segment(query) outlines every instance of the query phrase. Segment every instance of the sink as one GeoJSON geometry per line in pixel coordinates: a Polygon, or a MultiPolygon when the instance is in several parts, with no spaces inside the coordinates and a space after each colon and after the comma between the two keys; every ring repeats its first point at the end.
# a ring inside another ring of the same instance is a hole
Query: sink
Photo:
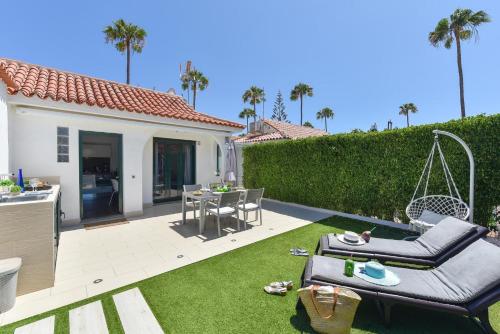
{"type": "Polygon", "coordinates": [[[5,197],[1,197],[0,199],[0,203],[15,202],[38,201],[36,200],[45,200],[48,198],[49,194],[33,194],[29,195],[19,196],[5,197]]]}

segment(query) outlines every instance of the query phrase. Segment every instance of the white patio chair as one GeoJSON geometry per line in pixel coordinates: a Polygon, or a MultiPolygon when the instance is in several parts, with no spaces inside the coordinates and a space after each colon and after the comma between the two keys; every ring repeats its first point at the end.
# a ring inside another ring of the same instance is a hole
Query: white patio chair
{"type": "Polygon", "coordinates": [[[113,191],[110,198],[108,205],[108,206],[112,206],[111,205],[114,195],[118,193],[119,191],[119,181],[115,179],[111,179],[111,182],[113,191]]]}
{"type": "MultiPolygon", "coordinates": [[[[200,202],[192,199],[188,199],[190,200],[186,200],[185,205],[193,209],[193,214],[195,220],[196,218],[196,209],[200,207],[200,202]]],[[[183,188],[184,192],[191,192],[203,189],[201,184],[195,184],[193,185],[183,185],[183,188]]]]}
{"type": "Polygon", "coordinates": [[[240,230],[240,226],[239,211],[238,205],[240,200],[240,192],[236,191],[232,192],[222,193],[216,203],[207,202],[207,204],[213,206],[207,210],[208,214],[214,215],[217,217],[218,235],[221,236],[220,221],[220,217],[230,217],[236,214],[237,221],[238,225],[238,231],[240,230]]]}
{"type": "Polygon", "coordinates": [[[262,207],[261,202],[264,191],[264,187],[259,189],[249,189],[244,193],[243,197],[243,201],[238,206],[239,210],[243,211],[244,217],[244,228],[246,229],[247,222],[248,218],[248,212],[255,211],[256,217],[255,215],[255,220],[260,219],[260,225],[262,225],[262,207]]]}

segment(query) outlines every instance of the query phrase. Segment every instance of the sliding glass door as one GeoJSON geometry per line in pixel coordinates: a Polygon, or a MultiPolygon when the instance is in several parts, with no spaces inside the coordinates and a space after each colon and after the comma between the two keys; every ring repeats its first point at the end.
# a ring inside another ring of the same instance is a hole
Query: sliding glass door
{"type": "Polygon", "coordinates": [[[153,202],[161,202],[180,199],[182,195],[183,184],[195,184],[195,142],[160,138],[154,138],[153,145],[153,202]]]}

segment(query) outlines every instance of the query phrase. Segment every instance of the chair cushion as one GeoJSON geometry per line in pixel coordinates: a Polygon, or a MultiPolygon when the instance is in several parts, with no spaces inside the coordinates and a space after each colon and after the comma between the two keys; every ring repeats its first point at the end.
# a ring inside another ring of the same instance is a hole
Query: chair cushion
{"type": "Polygon", "coordinates": [[[424,247],[420,244],[411,241],[387,239],[372,237],[369,243],[358,246],[351,245],[340,242],[334,234],[328,234],[328,240],[329,248],[346,251],[359,252],[370,254],[377,254],[396,255],[408,257],[416,257],[420,258],[433,257],[433,255],[424,247]]]}
{"type": "Polygon", "coordinates": [[[447,217],[438,224],[427,231],[415,241],[421,245],[433,255],[437,255],[448,249],[461,240],[473,233],[477,230],[477,226],[453,217],[447,217]]]}
{"type": "Polygon", "coordinates": [[[418,221],[423,223],[426,224],[436,225],[449,216],[443,215],[427,210],[423,210],[422,213],[419,218],[418,221]]]}
{"type": "Polygon", "coordinates": [[[259,208],[259,206],[257,204],[253,203],[246,203],[245,206],[242,204],[239,205],[239,209],[244,210],[254,210],[259,208]]]}
{"type": "Polygon", "coordinates": [[[440,222],[414,241],[395,240],[376,238],[371,238],[369,243],[359,246],[349,245],[341,242],[332,234],[328,234],[328,243],[330,248],[348,251],[376,254],[396,255],[419,258],[433,258],[441,254],[460,241],[464,239],[476,231],[477,226],[453,217],[447,217],[440,222]]]}
{"type": "Polygon", "coordinates": [[[451,302],[449,296],[442,291],[442,283],[434,276],[430,270],[420,270],[405,268],[392,267],[386,266],[387,269],[393,271],[401,280],[400,284],[393,286],[383,286],[368,282],[356,276],[348,277],[344,275],[344,260],[336,258],[321,256],[314,256],[309,260],[313,262],[311,276],[312,279],[332,284],[361,289],[416,298],[446,302],[451,302]]]}
{"type": "MultiPolygon", "coordinates": [[[[232,214],[235,213],[236,210],[234,208],[228,207],[222,207],[220,208],[219,209],[219,214],[222,215],[232,214]]],[[[213,214],[217,215],[217,208],[212,208],[208,209],[208,211],[213,214]]]]}
{"type": "Polygon", "coordinates": [[[500,258],[500,247],[490,243],[482,239],[480,239],[470,245],[461,252],[441,265],[433,271],[438,278],[461,300],[466,301],[470,301],[491,289],[500,284],[500,266],[498,261],[500,258]]]}
{"type": "Polygon", "coordinates": [[[312,261],[311,279],[345,286],[421,299],[453,304],[467,304],[479,296],[498,286],[500,281],[500,266],[496,265],[491,260],[500,258],[500,248],[483,240],[478,240],[436,269],[424,270],[386,266],[386,268],[394,272],[402,280],[398,286],[382,286],[373,284],[356,277],[348,277],[343,274],[345,260],[323,256],[314,256],[308,261],[312,261]]]}

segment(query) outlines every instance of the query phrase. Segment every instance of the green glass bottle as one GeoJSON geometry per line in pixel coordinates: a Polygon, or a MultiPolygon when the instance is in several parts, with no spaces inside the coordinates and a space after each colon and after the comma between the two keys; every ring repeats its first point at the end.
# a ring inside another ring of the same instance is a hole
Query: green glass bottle
{"type": "Polygon", "coordinates": [[[345,259],[344,274],[348,277],[353,277],[354,273],[354,262],[351,257],[350,259],[345,259]]]}

